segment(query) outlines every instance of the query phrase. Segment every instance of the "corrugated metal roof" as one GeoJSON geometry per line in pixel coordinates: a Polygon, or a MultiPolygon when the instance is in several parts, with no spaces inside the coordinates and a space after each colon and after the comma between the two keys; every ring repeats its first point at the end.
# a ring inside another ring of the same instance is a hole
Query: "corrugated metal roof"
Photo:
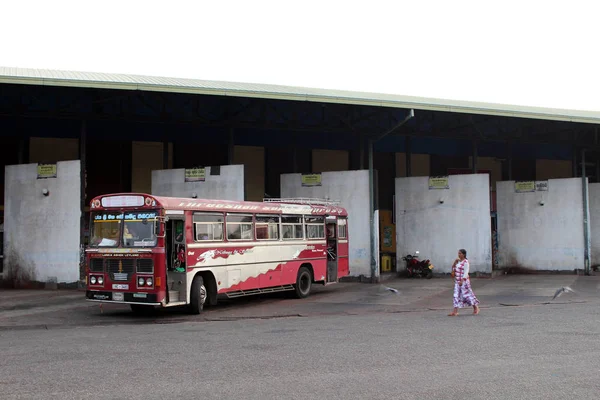
{"type": "Polygon", "coordinates": [[[290,86],[201,80],[122,74],[116,74],[4,67],[0,67],[0,83],[113,89],[155,91],[182,93],[274,99],[377,106],[410,109],[479,114],[588,123],[600,124],[600,112],[596,111],[572,110],[462,101],[386,94],[296,87],[290,86]]]}

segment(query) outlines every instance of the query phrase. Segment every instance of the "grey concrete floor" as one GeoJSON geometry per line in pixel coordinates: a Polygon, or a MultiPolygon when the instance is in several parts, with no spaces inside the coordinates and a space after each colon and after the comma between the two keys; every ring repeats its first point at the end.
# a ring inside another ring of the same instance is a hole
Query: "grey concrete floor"
{"type": "Polygon", "coordinates": [[[267,297],[223,306],[196,318],[180,313],[159,314],[149,319],[135,318],[118,306],[100,314],[97,307],[86,304],[50,305],[46,313],[35,307],[31,315],[2,316],[8,312],[27,312],[23,310],[0,311],[0,379],[0,399],[162,399],[166,398],[213,399],[237,398],[250,399],[555,399],[563,398],[594,399],[600,397],[600,302],[597,295],[598,282],[595,278],[547,277],[536,280],[528,277],[473,282],[484,307],[477,317],[466,310],[458,317],[448,317],[448,284],[442,280],[388,282],[402,291],[400,296],[387,295],[381,286],[351,285],[323,291],[304,301],[267,297]],[[547,295],[566,281],[579,291],[549,304],[547,295]],[[42,324],[52,320],[53,314],[61,324],[42,324]],[[509,299],[515,304],[501,305],[509,299]]]}

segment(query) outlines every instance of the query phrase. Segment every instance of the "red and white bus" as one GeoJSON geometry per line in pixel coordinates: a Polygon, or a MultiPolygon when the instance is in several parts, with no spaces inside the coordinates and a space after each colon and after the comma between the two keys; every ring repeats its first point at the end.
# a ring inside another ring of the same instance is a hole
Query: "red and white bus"
{"type": "Polygon", "coordinates": [[[130,304],[133,311],[140,311],[155,306],[166,307],[187,305],[192,313],[201,313],[204,304],[215,305],[219,296],[234,297],[281,291],[295,291],[296,297],[303,298],[309,295],[313,283],[330,284],[349,274],[348,243],[348,215],[345,209],[332,202],[309,199],[267,199],[263,202],[250,202],[164,197],[133,193],[102,195],[91,201],[90,245],[86,248],[87,282],[86,298],[91,301],[130,304]]]}

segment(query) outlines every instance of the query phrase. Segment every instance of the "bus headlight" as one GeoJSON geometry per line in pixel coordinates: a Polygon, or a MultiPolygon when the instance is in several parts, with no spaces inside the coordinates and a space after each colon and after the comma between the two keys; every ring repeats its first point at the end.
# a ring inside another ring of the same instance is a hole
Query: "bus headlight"
{"type": "Polygon", "coordinates": [[[144,284],[145,282],[143,277],[139,277],[141,278],[138,278],[138,286],[144,286],[144,284]]]}
{"type": "Polygon", "coordinates": [[[153,284],[153,279],[151,278],[147,278],[146,282],[147,286],[152,286],[153,284]]]}
{"type": "Polygon", "coordinates": [[[93,285],[95,285],[97,281],[95,276],[91,276],[90,279],[90,283],[93,285]]]}
{"type": "Polygon", "coordinates": [[[97,279],[98,284],[101,285],[103,284],[103,277],[101,276],[100,275],[97,279]]]}

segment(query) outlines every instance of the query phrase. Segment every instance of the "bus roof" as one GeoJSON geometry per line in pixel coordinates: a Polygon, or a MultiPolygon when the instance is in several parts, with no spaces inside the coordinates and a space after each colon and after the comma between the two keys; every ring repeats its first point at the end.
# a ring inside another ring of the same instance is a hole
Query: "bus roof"
{"type": "Polygon", "coordinates": [[[98,196],[90,201],[91,210],[102,209],[139,208],[153,208],[158,207],[168,210],[218,211],[244,212],[274,214],[328,214],[340,216],[348,216],[346,209],[337,205],[323,204],[295,204],[292,199],[285,199],[279,202],[259,202],[186,198],[159,196],[155,196],[143,193],[116,193],[98,196]]]}

